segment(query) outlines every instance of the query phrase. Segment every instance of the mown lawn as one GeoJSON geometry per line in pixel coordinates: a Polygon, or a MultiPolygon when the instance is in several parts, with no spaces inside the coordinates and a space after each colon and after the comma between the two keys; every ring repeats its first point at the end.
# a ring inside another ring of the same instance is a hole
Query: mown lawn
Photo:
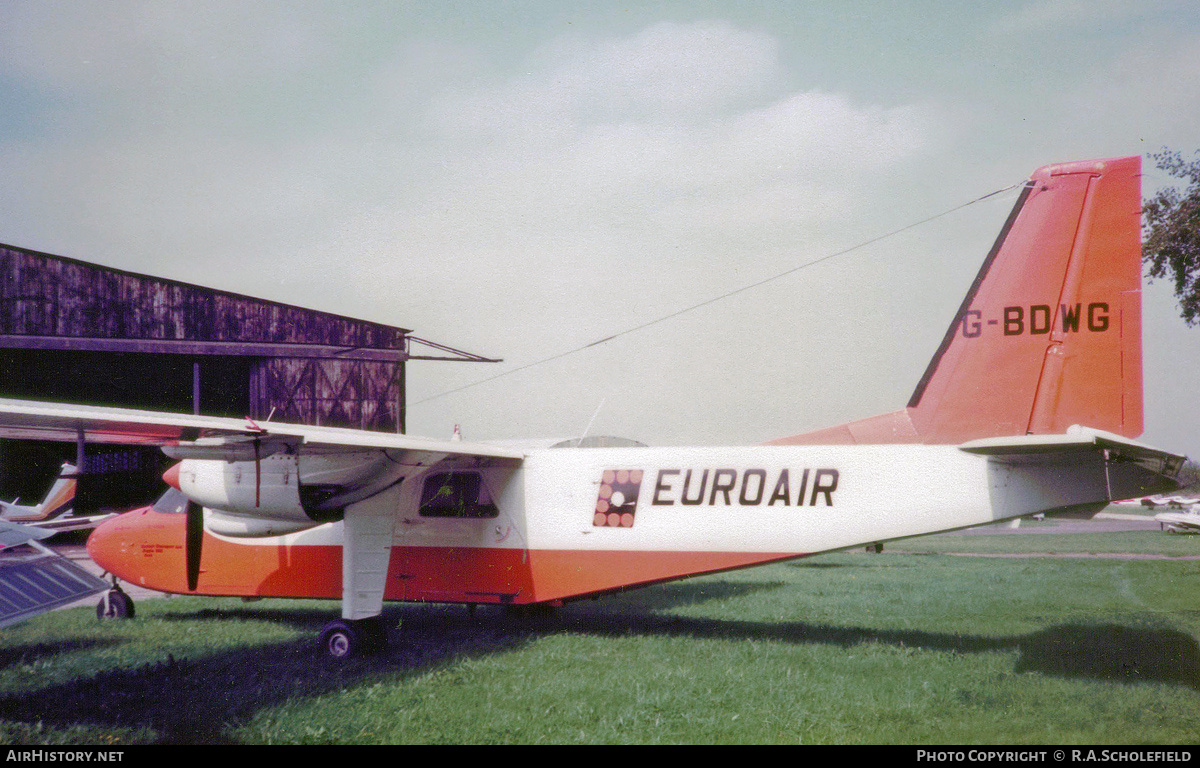
{"type": "MultiPolygon", "coordinates": [[[[899,553],[899,542],[881,554],[841,553],[661,585],[565,606],[549,617],[515,617],[498,610],[446,606],[389,606],[392,643],[383,655],[338,663],[322,657],[314,638],[337,604],[299,601],[258,602],[179,597],[141,602],[135,620],[100,623],[89,608],[57,612],[0,632],[0,743],[559,743],[1192,744],[1200,737],[1194,716],[1200,702],[1200,561],[967,557],[945,554],[899,553]]],[[[1036,535],[938,537],[902,543],[906,549],[965,551],[962,542],[1034,552],[1036,535]]],[[[1147,532],[1122,545],[1151,548],[1200,539],[1147,532]]]]}

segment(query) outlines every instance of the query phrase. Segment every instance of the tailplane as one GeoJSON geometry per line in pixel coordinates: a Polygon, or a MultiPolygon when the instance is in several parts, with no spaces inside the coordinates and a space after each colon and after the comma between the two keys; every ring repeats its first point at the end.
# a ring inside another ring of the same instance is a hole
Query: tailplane
{"type": "Polygon", "coordinates": [[[1029,434],[1061,434],[1074,424],[1133,438],[1143,432],[1141,328],[1140,157],[1055,164],[1039,169],[1031,176],[905,410],[774,441],[778,444],[857,443],[923,443],[954,444],[983,438],[1029,434]]]}

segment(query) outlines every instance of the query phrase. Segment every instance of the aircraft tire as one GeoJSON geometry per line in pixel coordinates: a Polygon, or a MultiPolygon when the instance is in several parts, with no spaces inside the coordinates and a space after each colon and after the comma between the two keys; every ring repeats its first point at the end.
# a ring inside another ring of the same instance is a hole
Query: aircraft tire
{"type": "Polygon", "coordinates": [[[133,600],[120,589],[111,589],[103,596],[97,606],[97,617],[101,619],[110,618],[133,618],[135,614],[135,608],[133,600]]]}
{"type": "Polygon", "coordinates": [[[320,646],[330,657],[341,660],[380,651],[386,646],[386,634],[382,623],[378,617],[354,621],[339,619],[327,623],[320,633],[320,646]]]}

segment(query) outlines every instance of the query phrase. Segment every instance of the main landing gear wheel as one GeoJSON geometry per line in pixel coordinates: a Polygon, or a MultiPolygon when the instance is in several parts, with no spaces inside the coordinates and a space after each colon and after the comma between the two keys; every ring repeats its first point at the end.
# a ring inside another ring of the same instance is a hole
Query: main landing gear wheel
{"type": "Polygon", "coordinates": [[[108,618],[133,618],[135,614],[134,601],[118,587],[114,586],[101,599],[97,606],[97,617],[101,619],[108,618]]]}
{"type": "Polygon", "coordinates": [[[327,654],[336,659],[345,659],[378,652],[384,649],[387,643],[386,632],[382,621],[378,616],[366,619],[356,620],[338,619],[327,623],[320,633],[320,644],[327,654]]]}

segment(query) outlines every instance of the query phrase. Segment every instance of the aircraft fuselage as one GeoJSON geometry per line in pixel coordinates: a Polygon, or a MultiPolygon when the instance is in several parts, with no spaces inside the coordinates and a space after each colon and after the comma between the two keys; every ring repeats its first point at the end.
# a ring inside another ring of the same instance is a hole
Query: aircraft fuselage
{"type": "MultiPolygon", "coordinates": [[[[444,462],[400,482],[384,600],[523,604],[558,601],[627,587],[991,522],[1022,515],[1105,500],[1104,479],[1061,498],[1034,483],[1011,481],[1009,468],[951,446],[758,446],[742,448],[562,448],[531,451],[520,465],[483,465],[472,459],[444,462]]],[[[234,537],[205,530],[201,573],[194,593],[185,584],[184,515],[147,508],[128,513],[96,530],[88,544],[95,562],[125,581],[165,592],[247,596],[337,598],[342,595],[342,522],[329,522],[284,535],[234,537]]],[[[228,476],[252,483],[253,472],[235,472],[226,465],[228,476]]]]}

